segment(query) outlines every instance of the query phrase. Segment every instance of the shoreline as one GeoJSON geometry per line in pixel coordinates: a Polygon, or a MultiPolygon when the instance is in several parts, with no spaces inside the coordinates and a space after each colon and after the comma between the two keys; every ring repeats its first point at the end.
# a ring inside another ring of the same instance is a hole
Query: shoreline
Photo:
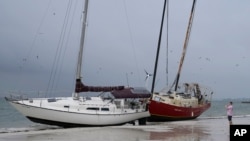
{"type": "MultiPolygon", "coordinates": [[[[0,141],[23,141],[30,140],[34,141],[43,140],[63,141],[74,140],[83,140],[108,141],[112,140],[127,141],[150,140],[199,140],[209,140],[214,141],[229,140],[229,124],[226,118],[216,119],[206,119],[198,118],[198,119],[183,121],[161,122],[150,122],[143,126],[135,126],[128,124],[121,126],[94,127],[78,128],[70,128],[64,129],[62,128],[33,131],[6,133],[0,133],[0,141]]],[[[233,124],[250,124],[250,116],[244,117],[233,117],[233,124]]]]}

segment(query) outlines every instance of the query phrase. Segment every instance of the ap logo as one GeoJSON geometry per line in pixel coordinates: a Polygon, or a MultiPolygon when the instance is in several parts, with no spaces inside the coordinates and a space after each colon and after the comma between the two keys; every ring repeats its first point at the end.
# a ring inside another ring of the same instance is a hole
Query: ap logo
{"type": "Polygon", "coordinates": [[[230,141],[240,141],[238,140],[243,141],[249,141],[250,133],[250,125],[230,125],[230,141]]]}
{"type": "Polygon", "coordinates": [[[247,133],[247,130],[245,129],[236,129],[234,135],[235,136],[245,136],[243,135],[247,133]]]}

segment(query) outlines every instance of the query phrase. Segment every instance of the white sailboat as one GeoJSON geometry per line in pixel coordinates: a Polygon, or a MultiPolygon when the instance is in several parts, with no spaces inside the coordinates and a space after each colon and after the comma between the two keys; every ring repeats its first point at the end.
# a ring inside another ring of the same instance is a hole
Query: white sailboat
{"type": "Polygon", "coordinates": [[[4,98],[21,113],[29,119],[34,122],[45,124],[67,127],[92,126],[104,126],[119,125],[139,120],[139,124],[146,124],[146,117],[150,116],[150,115],[146,108],[146,100],[151,96],[150,92],[145,89],[141,89],[129,87],[119,86],[107,87],[87,86],[82,83],[81,78],[82,54],[84,45],[85,31],[87,18],[88,6],[88,0],[85,0],[84,9],[84,16],[83,20],[81,37],[79,53],[77,66],[76,79],[75,91],[71,97],[64,97],[42,98],[25,98],[21,95],[17,96],[17,95],[4,98]],[[79,95],[85,92],[94,92],[92,93],[100,92],[101,94],[99,96],[87,97],[79,95]],[[112,98],[104,98],[102,93],[106,93],[112,95],[112,98]]]}

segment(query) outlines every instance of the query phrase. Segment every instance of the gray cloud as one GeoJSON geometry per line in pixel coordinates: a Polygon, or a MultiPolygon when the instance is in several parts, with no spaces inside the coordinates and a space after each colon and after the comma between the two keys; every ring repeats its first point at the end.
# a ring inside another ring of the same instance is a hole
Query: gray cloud
{"type": "MultiPolygon", "coordinates": [[[[63,45],[61,46],[59,42],[68,1],[69,0],[60,0],[52,1],[48,0],[38,1],[27,0],[23,1],[16,1],[2,0],[0,3],[0,50],[0,91],[3,92],[13,89],[46,89],[54,63],[55,53],[58,47],[62,47],[58,68],[57,80],[59,88],[73,89],[75,68],[80,35],[82,0],[78,0],[72,1],[72,7],[63,45]]],[[[91,0],[89,9],[89,17],[87,30],[86,45],[84,50],[83,73],[84,82],[91,85],[113,85],[120,84],[127,85],[127,75],[131,86],[145,86],[145,79],[144,69],[152,73],[153,69],[159,29],[161,12],[163,1],[147,0],[139,0],[135,1],[129,0],[109,0],[105,1],[91,0]]],[[[219,98],[226,98],[247,97],[250,67],[249,63],[250,59],[248,52],[250,51],[249,44],[249,28],[250,23],[248,13],[250,6],[249,2],[245,0],[239,2],[223,0],[219,1],[213,0],[208,1],[198,1],[196,9],[195,17],[186,59],[181,77],[181,81],[199,82],[210,87],[216,91],[214,97],[219,98]],[[239,89],[242,93],[236,95],[239,89]]],[[[170,1],[169,26],[169,83],[172,83],[175,77],[184,40],[191,5],[191,1],[176,0],[170,1]]],[[[166,65],[166,39],[163,39],[156,86],[158,91],[165,86],[166,82],[165,63],[166,65]]],[[[166,38],[166,33],[164,32],[164,38],[166,38]]]]}

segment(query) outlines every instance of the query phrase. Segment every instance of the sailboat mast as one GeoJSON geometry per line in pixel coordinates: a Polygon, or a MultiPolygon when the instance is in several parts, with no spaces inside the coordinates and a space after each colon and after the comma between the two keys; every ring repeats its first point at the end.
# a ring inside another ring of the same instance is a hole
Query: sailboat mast
{"type": "Polygon", "coordinates": [[[77,64],[76,77],[76,84],[75,93],[74,97],[77,98],[79,98],[79,92],[77,91],[78,83],[81,82],[81,75],[82,61],[83,51],[85,38],[85,34],[87,23],[87,18],[88,6],[88,2],[90,1],[86,0],[85,1],[83,15],[82,28],[81,35],[80,44],[78,58],[77,64]]]}
{"type": "Polygon", "coordinates": [[[77,65],[76,79],[81,79],[81,74],[82,60],[83,52],[85,37],[85,33],[87,24],[87,20],[88,4],[88,0],[85,0],[83,15],[82,29],[81,34],[80,46],[77,65]]]}
{"type": "Polygon", "coordinates": [[[164,5],[163,9],[162,18],[160,30],[159,36],[157,49],[156,56],[154,71],[153,76],[153,80],[151,90],[151,94],[153,94],[155,85],[155,82],[157,70],[158,62],[159,54],[160,50],[161,40],[162,33],[164,20],[165,14],[166,4],[166,0],[164,0],[164,5]]]}
{"type": "Polygon", "coordinates": [[[193,0],[193,3],[190,16],[189,21],[188,27],[186,32],[186,36],[183,48],[182,57],[181,57],[178,71],[176,79],[175,87],[175,91],[177,90],[180,76],[182,68],[183,63],[185,58],[187,48],[190,35],[191,31],[192,23],[193,21],[195,8],[196,0],[193,0]]]}

